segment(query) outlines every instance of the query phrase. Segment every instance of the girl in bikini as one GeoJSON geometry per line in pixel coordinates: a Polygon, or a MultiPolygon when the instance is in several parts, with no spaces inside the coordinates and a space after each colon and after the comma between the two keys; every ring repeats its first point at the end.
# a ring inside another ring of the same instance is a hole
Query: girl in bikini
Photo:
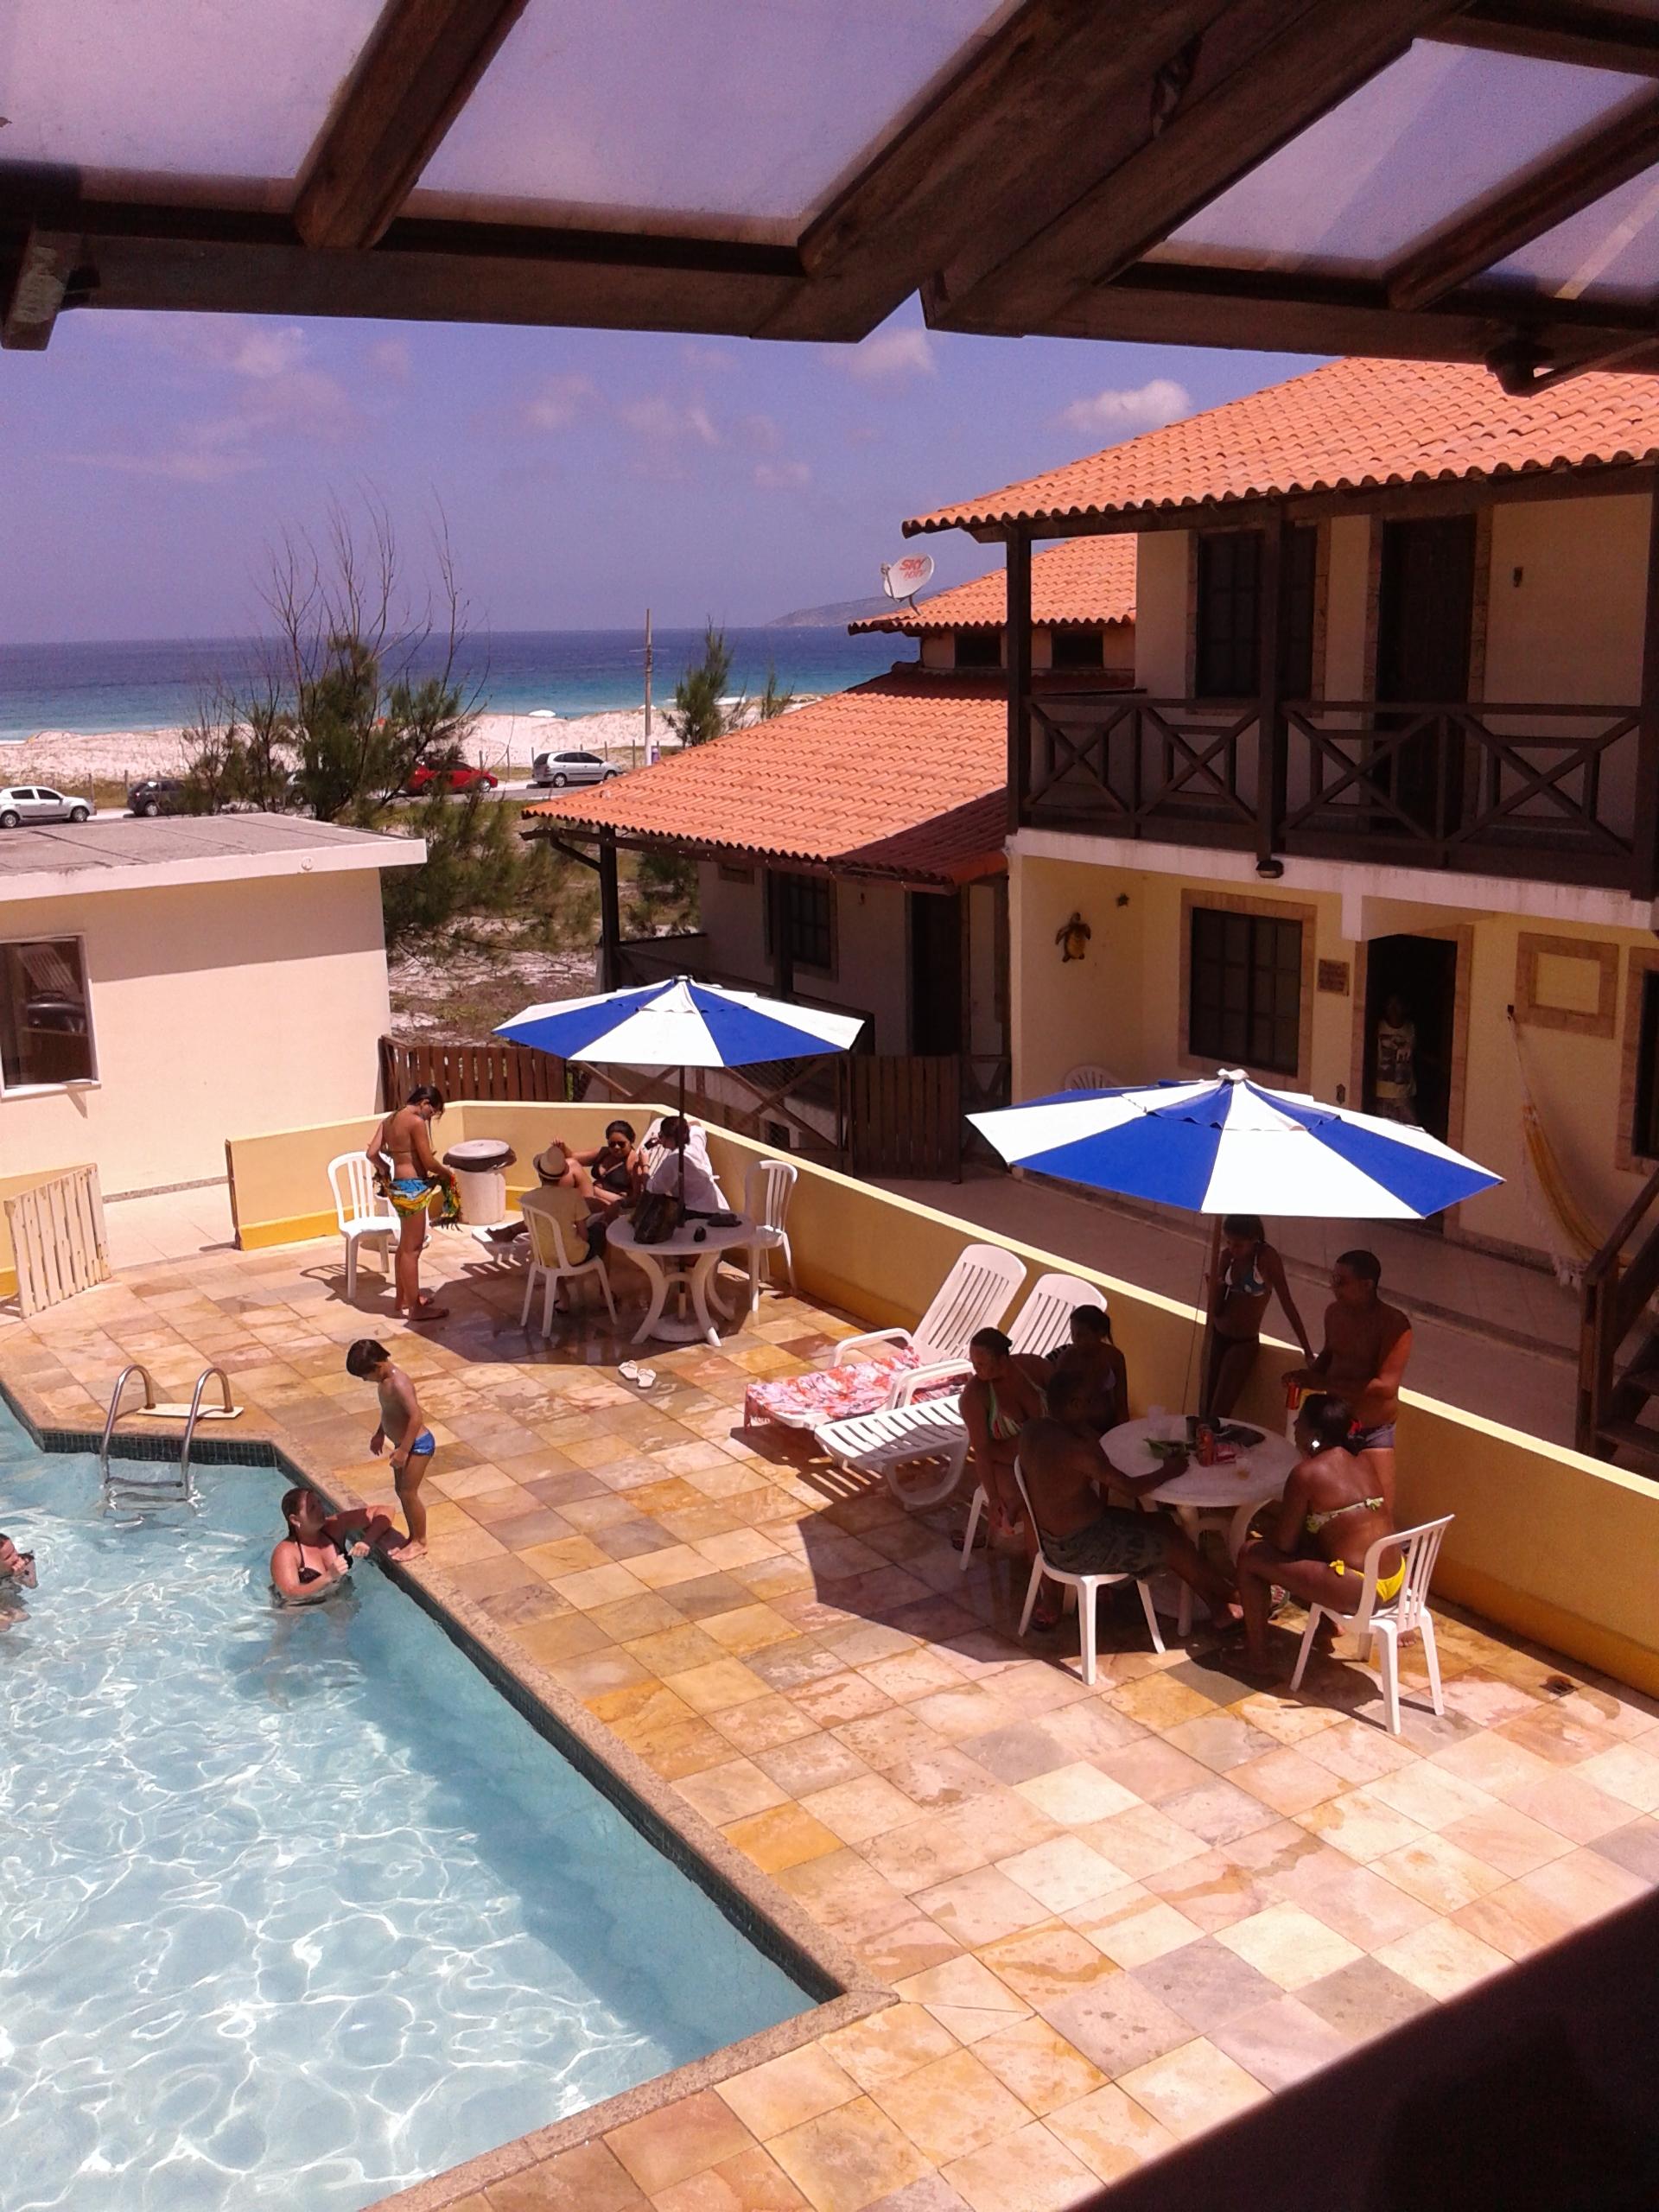
{"type": "Polygon", "coordinates": [[[1047,1363],[1036,1357],[1014,1354],[1009,1337],[998,1329],[987,1326],[972,1336],[968,1352],[974,1376],[962,1391],[959,1408],[969,1440],[971,1469],[988,1499],[987,1541],[993,1545],[1020,1539],[1028,1551],[1033,1541],[1013,1472],[1018,1437],[1027,1422],[1045,1412],[1047,1363]]]}
{"type": "Polygon", "coordinates": [[[1271,1298],[1275,1296],[1306,1357],[1313,1357],[1309,1338],[1290,1292],[1281,1255],[1266,1240],[1264,1224],[1257,1216],[1234,1215],[1224,1218],[1219,1268],[1211,1285],[1205,1383],[1200,1402],[1201,1414],[1214,1421],[1230,1415],[1245,1387],[1259,1349],[1261,1331],[1271,1298]]]}
{"type": "Polygon", "coordinates": [[[399,1237],[394,1264],[395,1304],[398,1316],[414,1323],[445,1319],[447,1310],[420,1293],[420,1260],[434,1201],[442,1200],[441,1221],[447,1225],[459,1217],[459,1196],[453,1174],[436,1157],[430,1139],[430,1124],[444,1111],[443,1096],[432,1085],[422,1084],[411,1090],[404,1104],[385,1117],[366,1149],[378,1185],[399,1217],[399,1237]]]}
{"type": "MultiPolygon", "coordinates": [[[[1270,1537],[1247,1542],[1236,1563],[1247,1644],[1246,1670],[1257,1679],[1269,1679],[1275,1674],[1266,1647],[1274,1585],[1305,1601],[1316,1601],[1335,1613],[1352,1614],[1359,1605],[1366,1553],[1374,1542],[1394,1533],[1393,1517],[1363,1462],[1346,1447],[1354,1417],[1348,1403],[1327,1393],[1314,1393],[1303,1402],[1294,1437],[1302,1455],[1287,1481],[1270,1537]]],[[[1403,1562],[1396,1548],[1382,1552],[1376,1598],[1383,1604],[1396,1597],[1403,1580],[1403,1562]]]]}

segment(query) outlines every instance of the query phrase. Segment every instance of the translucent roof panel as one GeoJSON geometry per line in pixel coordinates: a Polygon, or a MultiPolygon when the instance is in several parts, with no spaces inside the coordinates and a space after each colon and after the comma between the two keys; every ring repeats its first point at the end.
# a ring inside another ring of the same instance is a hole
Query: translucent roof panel
{"type": "Polygon", "coordinates": [[[1521,283],[1556,298],[1574,299],[1586,295],[1623,298],[1646,297],[1659,290],[1659,167],[1653,167],[1539,238],[1492,270],[1495,279],[1521,283]]]}
{"type": "Polygon", "coordinates": [[[379,16],[378,0],[6,0],[0,7],[0,109],[10,119],[0,137],[0,163],[68,165],[95,185],[99,178],[292,180],[321,129],[335,92],[379,16]]]}
{"type": "Polygon", "coordinates": [[[1423,41],[1183,225],[1151,258],[1268,269],[1319,268],[1377,275],[1418,240],[1634,99],[1651,92],[1651,79],[1423,41]]]}
{"type": "Polygon", "coordinates": [[[873,143],[880,140],[916,97],[1010,10],[1004,0],[532,0],[424,173],[411,214],[431,193],[449,200],[512,207],[530,219],[539,207],[689,213],[794,232],[873,143]]]}

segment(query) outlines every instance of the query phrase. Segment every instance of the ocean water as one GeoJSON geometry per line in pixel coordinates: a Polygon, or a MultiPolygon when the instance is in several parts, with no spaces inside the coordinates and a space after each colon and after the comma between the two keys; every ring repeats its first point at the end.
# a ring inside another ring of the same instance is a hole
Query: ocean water
{"type": "MultiPolygon", "coordinates": [[[[172,727],[186,723],[226,684],[244,687],[257,677],[264,658],[257,641],[246,639],[0,645],[0,741],[24,739],[44,728],[83,734],[172,727]]],[[[632,630],[498,633],[470,641],[465,671],[480,688],[486,711],[523,714],[543,708],[564,716],[636,707],[644,700],[642,634],[632,630]]],[[[728,631],[734,658],[732,690],[760,690],[774,666],[781,683],[798,692],[836,691],[878,673],[914,650],[905,639],[888,635],[849,637],[843,629],[774,627],[728,631]]],[[[658,629],[655,634],[653,696],[659,704],[670,700],[676,677],[702,657],[702,631],[658,629]]]]}
{"type": "Polygon", "coordinates": [[[202,1505],[105,1519],[92,1457],[41,1457],[0,1406],[0,1525],[39,1558],[40,1590],[15,1601],[0,1645],[0,2207],[6,2212],[352,2212],[385,2195],[803,2010],[810,2000],[522,1719],[416,1604],[366,1560],[337,1596],[310,1609],[277,1609],[266,1586],[283,1480],[267,1469],[199,1467],[202,1505]]]}

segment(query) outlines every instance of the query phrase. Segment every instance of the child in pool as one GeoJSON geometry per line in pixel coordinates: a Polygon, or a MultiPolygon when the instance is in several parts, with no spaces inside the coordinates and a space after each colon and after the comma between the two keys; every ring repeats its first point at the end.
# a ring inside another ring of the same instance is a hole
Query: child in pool
{"type": "Polygon", "coordinates": [[[381,1420],[370,1440],[370,1451],[378,1456],[389,1446],[396,1490],[409,1529],[406,1540],[387,1546],[388,1555],[408,1560],[425,1555],[427,1515],[418,1492],[432,1463],[436,1444],[422,1415],[414,1384],[406,1373],[394,1364],[387,1350],[376,1340],[360,1339],[352,1344],[346,1357],[347,1373],[358,1379],[373,1382],[378,1395],[381,1420]]]}

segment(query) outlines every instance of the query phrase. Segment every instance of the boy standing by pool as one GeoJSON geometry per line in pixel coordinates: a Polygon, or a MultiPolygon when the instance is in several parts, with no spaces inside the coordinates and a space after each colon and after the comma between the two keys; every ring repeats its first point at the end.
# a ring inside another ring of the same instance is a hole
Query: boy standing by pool
{"type": "Polygon", "coordinates": [[[376,1340],[361,1338],[352,1344],[346,1357],[347,1372],[355,1378],[372,1382],[378,1391],[381,1419],[370,1441],[370,1451],[378,1457],[389,1446],[397,1495],[404,1514],[409,1533],[405,1541],[385,1547],[389,1555],[410,1560],[425,1555],[427,1515],[418,1494],[435,1451],[435,1440],[424,1422],[412,1379],[394,1364],[387,1350],[376,1340]]]}

